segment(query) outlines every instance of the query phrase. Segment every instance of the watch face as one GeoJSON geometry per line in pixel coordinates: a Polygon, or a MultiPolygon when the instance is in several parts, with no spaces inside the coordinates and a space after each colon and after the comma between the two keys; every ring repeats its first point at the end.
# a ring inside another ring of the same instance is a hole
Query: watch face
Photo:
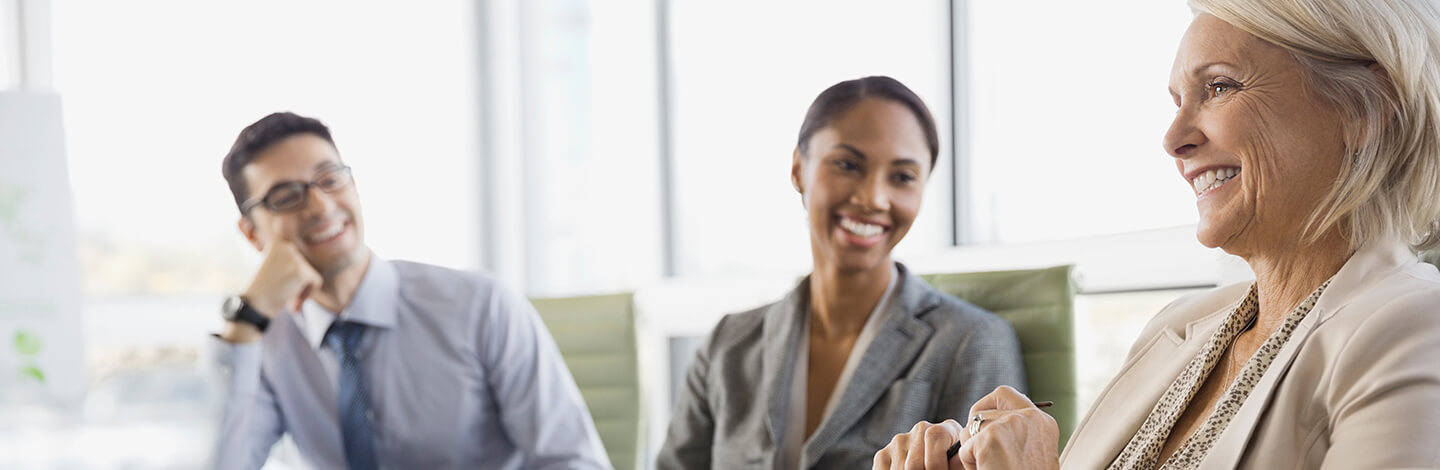
{"type": "Polygon", "coordinates": [[[231,296],[226,299],[222,305],[222,317],[227,320],[234,320],[243,304],[243,300],[238,296],[231,296]]]}

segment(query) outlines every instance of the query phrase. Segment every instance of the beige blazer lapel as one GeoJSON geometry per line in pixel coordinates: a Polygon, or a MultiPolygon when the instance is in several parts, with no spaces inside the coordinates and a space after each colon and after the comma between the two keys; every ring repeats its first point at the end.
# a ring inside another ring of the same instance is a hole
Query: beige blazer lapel
{"type": "Polygon", "coordinates": [[[1311,310],[1307,317],[1297,325],[1290,338],[1277,354],[1270,365],[1215,442],[1200,465],[1200,469],[1232,469],[1236,468],[1250,438],[1262,415],[1271,402],[1280,380],[1285,376],[1299,351],[1324,313],[1318,307],[1311,310]]]}
{"type": "Polygon", "coordinates": [[[1238,305],[1240,298],[1222,308],[1191,322],[1185,326],[1183,337],[1171,327],[1163,327],[1127,362],[1099,397],[1076,429],[1065,449],[1061,461],[1062,468],[1073,469],[1107,468],[1128,443],[1152,411],[1153,406],[1139,405],[1157,403],[1171,384],[1189,362],[1193,359],[1229,313],[1238,305]]]}
{"type": "Polygon", "coordinates": [[[1205,469],[1232,469],[1237,467],[1254,432],[1265,412],[1269,408],[1280,382],[1287,374],[1298,353],[1304,346],[1314,329],[1336,314],[1342,311],[1349,301],[1357,297],[1356,293],[1369,289],[1376,280],[1385,278],[1386,272],[1403,266],[1415,257],[1405,245],[1388,240],[1370,244],[1358,250],[1337,273],[1310,313],[1296,328],[1288,342],[1284,345],[1227,427],[1216,440],[1200,468],[1205,469]]]}

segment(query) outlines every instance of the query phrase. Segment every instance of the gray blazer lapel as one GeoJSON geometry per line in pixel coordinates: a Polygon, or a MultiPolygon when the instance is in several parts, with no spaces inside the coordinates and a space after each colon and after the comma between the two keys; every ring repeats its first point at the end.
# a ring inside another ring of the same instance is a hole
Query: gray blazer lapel
{"type": "Polygon", "coordinates": [[[897,287],[898,299],[891,304],[888,319],[863,355],[846,390],[831,415],[825,418],[803,447],[800,468],[808,468],[868,411],[899,377],[908,371],[907,367],[925,346],[934,328],[917,318],[938,305],[935,291],[917,277],[911,275],[900,265],[901,284],[897,287]]]}
{"type": "Polygon", "coordinates": [[[783,299],[766,310],[762,329],[763,347],[761,380],[758,391],[765,395],[762,401],[769,404],[766,417],[772,445],[779,446],[781,441],[779,437],[790,430],[785,429],[789,400],[789,388],[794,374],[796,357],[802,318],[808,307],[808,276],[783,299]]]}

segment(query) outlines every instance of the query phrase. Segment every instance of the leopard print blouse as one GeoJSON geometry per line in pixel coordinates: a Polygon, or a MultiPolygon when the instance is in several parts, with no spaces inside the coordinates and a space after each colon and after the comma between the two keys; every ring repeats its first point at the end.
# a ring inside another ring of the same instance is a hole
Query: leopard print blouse
{"type": "MultiPolygon", "coordinates": [[[[1258,296],[1253,283],[1246,297],[1229,315],[1225,322],[1210,338],[1198,354],[1172,383],[1135,435],[1108,468],[1112,470],[1151,470],[1156,468],[1158,457],[1173,427],[1231,344],[1258,315],[1258,296]]],[[[1246,362],[1238,376],[1227,388],[1203,424],[1159,468],[1164,470],[1196,469],[1219,436],[1225,429],[1295,329],[1311,310],[1329,283],[1328,279],[1289,314],[1281,327],[1271,334],[1253,356],[1246,362]]]]}

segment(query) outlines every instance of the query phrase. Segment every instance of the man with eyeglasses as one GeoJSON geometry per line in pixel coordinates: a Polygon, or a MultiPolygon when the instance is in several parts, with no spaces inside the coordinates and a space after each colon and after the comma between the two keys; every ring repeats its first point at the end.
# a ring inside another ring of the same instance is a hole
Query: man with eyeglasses
{"type": "Polygon", "coordinates": [[[378,257],[364,244],[363,219],[351,169],[342,162],[327,127],[317,120],[290,113],[274,113],[243,129],[223,163],[223,172],[241,212],[237,227],[265,258],[246,291],[225,301],[221,311],[228,324],[216,343],[219,362],[227,372],[229,391],[213,463],[216,468],[254,469],[263,466],[274,443],[288,433],[308,463],[317,468],[496,468],[611,468],[587,409],[554,343],[532,306],[488,276],[378,257]]]}

